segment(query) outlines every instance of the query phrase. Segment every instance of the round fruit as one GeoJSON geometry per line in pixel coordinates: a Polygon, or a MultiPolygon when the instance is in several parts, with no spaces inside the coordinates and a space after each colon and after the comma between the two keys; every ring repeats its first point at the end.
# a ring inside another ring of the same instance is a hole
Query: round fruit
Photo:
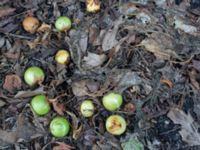
{"type": "Polygon", "coordinates": [[[24,75],[24,79],[27,84],[31,86],[35,85],[39,83],[42,83],[44,80],[45,76],[43,70],[41,68],[34,66],[33,67],[29,67],[25,72],[24,75]]]}
{"type": "Polygon", "coordinates": [[[122,104],[123,100],[122,95],[117,93],[112,92],[110,93],[109,93],[105,95],[104,96],[102,101],[105,108],[110,111],[114,111],[118,109],[122,104]]]}
{"type": "Polygon", "coordinates": [[[39,24],[40,24],[38,19],[34,17],[30,16],[29,16],[24,19],[22,24],[25,31],[26,30],[27,32],[34,33],[36,31],[39,26],[39,24]]]}
{"type": "Polygon", "coordinates": [[[59,16],[61,17],[58,17],[55,23],[55,26],[58,31],[66,31],[70,29],[71,28],[71,24],[72,24],[70,19],[69,18],[64,16],[59,16]]]}
{"type": "Polygon", "coordinates": [[[111,115],[111,116],[107,118],[106,123],[106,130],[110,133],[114,135],[120,135],[124,133],[126,129],[126,122],[124,118],[118,115],[111,115]]]}
{"type": "Polygon", "coordinates": [[[68,64],[70,60],[70,55],[68,51],[64,50],[60,50],[56,53],[55,58],[56,62],[60,64],[68,64]]]}
{"type": "Polygon", "coordinates": [[[84,117],[90,117],[94,114],[94,110],[95,108],[93,102],[90,100],[86,100],[82,102],[80,109],[81,112],[84,117]]]}
{"type": "Polygon", "coordinates": [[[45,95],[38,95],[36,96],[32,99],[31,104],[33,111],[38,115],[43,115],[47,114],[50,110],[50,105],[45,95]]]}
{"type": "Polygon", "coordinates": [[[50,131],[53,136],[58,137],[63,137],[67,135],[69,133],[70,127],[68,120],[64,119],[66,118],[61,117],[57,117],[53,119],[50,124],[50,131]]]}
{"type": "Polygon", "coordinates": [[[86,0],[86,8],[88,12],[96,12],[100,10],[100,1],[98,0],[86,0]]]}

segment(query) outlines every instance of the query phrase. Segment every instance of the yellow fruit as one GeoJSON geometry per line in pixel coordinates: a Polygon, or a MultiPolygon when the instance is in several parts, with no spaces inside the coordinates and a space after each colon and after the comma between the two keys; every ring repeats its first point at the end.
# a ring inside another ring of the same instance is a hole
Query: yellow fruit
{"type": "Polygon", "coordinates": [[[55,58],[56,62],[60,64],[65,64],[65,65],[69,64],[70,60],[70,55],[68,51],[64,50],[60,50],[56,53],[55,58]]]}
{"type": "Polygon", "coordinates": [[[30,16],[29,16],[24,19],[22,24],[25,31],[32,33],[34,33],[36,31],[40,24],[38,19],[34,17],[30,16]]]}
{"type": "Polygon", "coordinates": [[[98,0],[87,0],[86,3],[86,10],[89,12],[96,12],[100,10],[100,1],[98,0]]]}

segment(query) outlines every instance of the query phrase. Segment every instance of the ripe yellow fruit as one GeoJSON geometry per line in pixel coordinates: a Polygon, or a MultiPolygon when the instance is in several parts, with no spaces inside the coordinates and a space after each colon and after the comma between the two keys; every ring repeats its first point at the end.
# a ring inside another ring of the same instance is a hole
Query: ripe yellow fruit
{"type": "Polygon", "coordinates": [[[36,31],[40,24],[38,19],[35,17],[29,16],[24,19],[22,24],[25,31],[32,33],[34,33],[36,31]]]}
{"type": "Polygon", "coordinates": [[[65,64],[65,65],[69,64],[70,60],[70,55],[68,51],[64,50],[60,50],[56,53],[55,58],[56,62],[60,64],[65,64]]]}
{"type": "Polygon", "coordinates": [[[110,133],[114,135],[120,135],[124,133],[126,129],[126,122],[124,118],[119,115],[111,115],[111,116],[107,118],[106,123],[106,130],[110,133]]]}
{"type": "Polygon", "coordinates": [[[100,10],[100,1],[98,0],[87,0],[86,3],[86,10],[89,12],[96,12],[100,10]]]}

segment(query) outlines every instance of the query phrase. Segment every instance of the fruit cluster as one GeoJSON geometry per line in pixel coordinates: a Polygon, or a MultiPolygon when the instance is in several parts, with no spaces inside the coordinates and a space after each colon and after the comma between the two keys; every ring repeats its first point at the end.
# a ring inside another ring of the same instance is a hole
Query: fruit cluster
{"type": "MultiPolygon", "coordinates": [[[[120,135],[125,132],[126,128],[126,121],[122,116],[114,114],[110,116],[106,119],[105,127],[108,132],[114,135],[120,135]]],[[[27,68],[24,74],[24,80],[27,85],[32,86],[40,85],[44,82],[45,78],[45,74],[42,68],[36,66],[32,66],[27,68]]],[[[60,116],[56,116],[50,123],[50,131],[53,136],[58,137],[64,137],[69,133],[70,129],[70,125],[69,121],[65,118],[60,116]]],[[[43,116],[49,113],[51,109],[51,104],[49,101],[47,96],[43,95],[37,95],[33,97],[30,104],[33,112],[39,116],[43,116]]],[[[104,108],[108,111],[114,112],[120,108],[123,102],[123,99],[121,94],[114,92],[110,92],[103,96],[102,101],[104,108]]],[[[95,112],[95,105],[92,100],[88,99],[82,102],[80,106],[80,112],[82,116],[88,118],[93,116],[95,112]]],[[[24,19],[22,24],[25,31],[31,33],[35,33],[39,27],[40,23],[38,19],[32,16],[29,16],[24,19]]],[[[69,17],[63,16],[59,16],[55,22],[55,27],[58,32],[66,32],[72,27],[72,23],[69,17]]],[[[55,55],[55,60],[58,64],[65,65],[69,65],[70,61],[70,52],[64,49],[59,49],[55,55]]],[[[86,3],[86,7],[88,12],[95,12],[99,11],[100,7],[100,3],[99,1],[87,0],[86,3]]]]}

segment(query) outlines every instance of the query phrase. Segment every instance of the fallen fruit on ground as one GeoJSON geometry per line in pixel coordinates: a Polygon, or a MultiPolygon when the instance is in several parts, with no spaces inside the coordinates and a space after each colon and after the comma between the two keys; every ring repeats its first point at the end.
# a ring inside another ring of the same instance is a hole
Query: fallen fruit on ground
{"type": "Polygon", "coordinates": [[[55,26],[58,31],[66,31],[70,29],[71,27],[71,23],[72,25],[70,18],[69,18],[65,16],[61,16],[59,17],[58,17],[55,23],[55,26]]]}
{"type": "Polygon", "coordinates": [[[118,109],[119,109],[123,102],[123,100],[122,95],[114,92],[111,92],[105,95],[104,96],[102,100],[103,104],[106,109],[110,111],[114,111],[118,109]]]}
{"type": "Polygon", "coordinates": [[[27,84],[31,86],[42,83],[44,81],[45,75],[42,69],[38,67],[34,66],[33,67],[29,67],[25,72],[24,75],[24,79],[27,84]]]}
{"type": "Polygon", "coordinates": [[[122,116],[118,115],[112,115],[108,117],[106,121],[106,130],[110,133],[114,135],[120,135],[124,133],[126,129],[126,122],[124,118],[122,116]]]}
{"type": "Polygon", "coordinates": [[[32,33],[34,33],[36,31],[40,24],[38,19],[35,17],[29,16],[24,19],[22,24],[25,31],[32,33]]]}
{"type": "Polygon", "coordinates": [[[83,101],[80,108],[81,114],[85,117],[91,117],[94,113],[95,107],[92,101],[90,100],[87,100],[83,101]]]}
{"type": "Polygon", "coordinates": [[[38,95],[34,97],[31,102],[31,106],[34,112],[38,115],[43,115],[47,114],[50,110],[50,108],[51,110],[50,105],[48,101],[46,96],[44,95],[38,95]]]}
{"type": "Polygon", "coordinates": [[[86,10],[89,12],[94,12],[92,13],[99,11],[100,9],[100,1],[98,0],[87,0],[86,3],[86,10]]]}
{"type": "Polygon", "coordinates": [[[63,117],[56,117],[51,121],[50,126],[50,131],[53,136],[58,137],[63,137],[67,135],[69,133],[70,129],[69,121],[63,117]]]}
{"type": "Polygon", "coordinates": [[[55,58],[56,62],[60,64],[65,64],[65,65],[69,64],[70,60],[70,55],[68,51],[66,50],[60,50],[56,53],[55,58]]]}

